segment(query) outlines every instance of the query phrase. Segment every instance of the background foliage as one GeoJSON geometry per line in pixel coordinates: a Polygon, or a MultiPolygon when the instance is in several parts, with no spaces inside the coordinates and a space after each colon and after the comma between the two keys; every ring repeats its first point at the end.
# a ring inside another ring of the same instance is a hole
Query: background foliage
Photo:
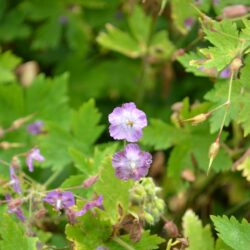
{"type": "Polygon", "coordinates": [[[26,152],[37,145],[46,159],[33,173],[27,173],[23,159],[20,163],[23,173],[35,181],[34,190],[64,188],[80,185],[84,179],[98,174],[99,180],[91,189],[73,189],[74,194],[90,199],[94,192],[103,194],[105,211],[99,211],[95,217],[88,213],[75,225],[68,225],[65,217],[60,217],[50,208],[47,217],[32,220],[31,210],[27,207],[24,212],[31,220],[24,225],[13,216],[6,213],[6,203],[0,205],[0,249],[12,250],[17,249],[63,249],[92,250],[102,246],[112,250],[182,249],[195,250],[245,250],[249,248],[249,236],[250,232],[249,215],[250,194],[249,190],[250,170],[249,138],[250,130],[250,41],[249,0],[213,0],[146,0],[142,2],[135,0],[0,0],[0,9],[0,192],[2,200],[8,191],[9,171],[4,162],[10,162],[13,156],[26,152]],[[147,115],[150,124],[145,130],[141,143],[144,149],[153,153],[154,160],[149,174],[162,189],[162,195],[167,207],[160,221],[154,227],[145,223],[140,241],[134,242],[125,231],[118,235],[112,235],[122,215],[129,212],[129,190],[134,186],[132,182],[122,182],[115,177],[110,161],[112,154],[122,146],[109,138],[107,116],[116,106],[133,100],[147,115]],[[208,152],[211,145],[220,135],[220,150],[213,160],[210,172],[207,176],[209,161],[208,152]],[[43,134],[35,136],[27,133],[27,125],[38,120],[44,121],[43,134]],[[210,113],[203,123],[193,126],[189,121],[198,115],[210,113]],[[240,16],[232,16],[232,10],[226,13],[226,7],[235,5],[242,6],[240,16]],[[171,219],[177,226],[179,233],[172,235],[165,223],[171,219]],[[20,126],[15,126],[14,121],[29,116],[20,126]],[[231,77],[223,75],[224,70],[231,70],[231,77]],[[189,246],[183,243],[179,238],[188,240],[189,246]]]}

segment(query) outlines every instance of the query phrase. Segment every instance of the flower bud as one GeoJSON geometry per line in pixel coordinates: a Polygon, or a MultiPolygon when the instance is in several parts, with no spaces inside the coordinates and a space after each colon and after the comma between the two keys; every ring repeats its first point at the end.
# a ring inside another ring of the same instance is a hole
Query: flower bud
{"type": "Polygon", "coordinates": [[[234,18],[243,16],[247,14],[249,10],[248,7],[238,4],[240,5],[234,5],[225,7],[222,12],[222,17],[225,18],[234,18]]]}
{"type": "Polygon", "coordinates": [[[175,223],[172,221],[167,221],[164,226],[165,227],[163,227],[165,231],[166,231],[168,236],[171,238],[175,238],[179,236],[179,232],[177,227],[175,223]]]}
{"type": "Polygon", "coordinates": [[[7,130],[13,131],[11,130],[15,130],[19,128],[23,125],[29,120],[32,118],[32,115],[28,115],[30,116],[22,117],[14,121],[13,122],[11,125],[11,127],[7,130]]]}
{"type": "Polygon", "coordinates": [[[155,206],[158,210],[159,212],[163,212],[165,207],[165,204],[163,200],[158,198],[157,198],[155,202],[155,206]]]}
{"type": "Polygon", "coordinates": [[[211,114],[210,112],[206,113],[202,113],[191,118],[185,120],[183,120],[189,122],[189,120],[192,124],[193,125],[197,125],[205,121],[211,114]]]}
{"type": "Polygon", "coordinates": [[[39,66],[37,62],[33,61],[29,61],[21,65],[17,68],[16,72],[22,85],[25,87],[29,87],[32,83],[34,79],[39,72],[39,66]]]}
{"type": "Polygon", "coordinates": [[[6,141],[2,141],[0,144],[0,148],[2,148],[4,150],[8,150],[8,149],[21,147],[24,145],[20,143],[11,143],[6,141]]]}
{"type": "Polygon", "coordinates": [[[99,177],[97,175],[95,176],[91,176],[85,180],[84,180],[83,184],[82,184],[84,188],[88,188],[95,184],[99,177]]]}
{"type": "Polygon", "coordinates": [[[182,179],[183,179],[189,182],[194,182],[195,180],[195,176],[192,170],[190,169],[184,169],[181,174],[182,179]]]}
{"type": "Polygon", "coordinates": [[[5,132],[5,131],[1,126],[0,129],[0,138],[2,138],[4,136],[5,132]]]}
{"type": "Polygon", "coordinates": [[[207,173],[209,173],[209,171],[213,162],[213,161],[217,155],[219,151],[220,147],[219,141],[217,140],[213,143],[212,143],[209,149],[209,165],[207,173]]]}
{"type": "Polygon", "coordinates": [[[230,70],[233,72],[237,72],[243,64],[241,58],[238,57],[236,58],[231,62],[230,66],[230,70]]]}
{"type": "Polygon", "coordinates": [[[218,141],[214,141],[216,142],[212,143],[209,149],[209,156],[210,160],[212,158],[214,159],[217,155],[219,151],[220,145],[218,141]]]}
{"type": "Polygon", "coordinates": [[[154,224],[154,218],[150,213],[146,212],[144,212],[144,218],[147,223],[151,225],[154,224]]]}

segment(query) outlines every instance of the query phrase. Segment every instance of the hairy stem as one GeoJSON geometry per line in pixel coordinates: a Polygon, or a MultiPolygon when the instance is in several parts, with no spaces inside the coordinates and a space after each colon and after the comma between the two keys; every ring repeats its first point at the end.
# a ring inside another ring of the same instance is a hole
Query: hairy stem
{"type": "Polygon", "coordinates": [[[232,73],[230,77],[229,83],[228,94],[227,101],[225,103],[227,104],[225,110],[222,122],[220,128],[218,135],[218,138],[220,138],[222,131],[224,127],[225,123],[228,113],[231,102],[232,89],[232,85],[234,74],[232,73]]]}

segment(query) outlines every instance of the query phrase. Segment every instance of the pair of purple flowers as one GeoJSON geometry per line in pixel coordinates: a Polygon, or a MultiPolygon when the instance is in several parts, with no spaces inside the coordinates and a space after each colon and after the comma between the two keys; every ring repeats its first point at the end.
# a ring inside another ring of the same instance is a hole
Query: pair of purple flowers
{"type": "Polygon", "coordinates": [[[109,129],[110,136],[117,140],[125,140],[130,143],[126,145],[124,150],[119,152],[115,153],[112,159],[112,164],[115,170],[116,176],[121,179],[124,180],[132,179],[137,180],[147,175],[149,169],[152,162],[152,157],[150,153],[142,151],[139,146],[135,144],[142,136],[142,129],[147,126],[147,119],[146,114],[142,111],[138,109],[133,102],[123,104],[121,107],[116,107],[113,111],[109,116],[109,120],[110,124],[109,129]]]}
{"type": "Polygon", "coordinates": [[[103,196],[101,195],[99,196],[95,199],[91,201],[86,202],[86,203],[82,208],[80,211],[75,211],[71,208],[76,205],[75,204],[75,200],[73,192],[57,190],[52,190],[54,191],[49,192],[43,200],[53,206],[55,210],[59,211],[64,209],[65,210],[70,222],[73,224],[76,220],[74,219],[77,217],[82,216],[88,211],[95,207],[101,208],[102,210],[103,206],[103,196]]]}

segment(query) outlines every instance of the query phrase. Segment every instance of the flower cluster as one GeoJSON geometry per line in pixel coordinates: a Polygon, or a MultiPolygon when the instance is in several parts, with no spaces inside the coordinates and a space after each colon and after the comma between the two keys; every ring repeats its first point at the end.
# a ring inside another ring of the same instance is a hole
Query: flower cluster
{"type": "MultiPolygon", "coordinates": [[[[7,184],[7,186],[11,186],[14,192],[18,194],[20,198],[12,198],[8,193],[5,197],[8,207],[8,212],[16,214],[17,217],[22,221],[26,220],[21,207],[23,200],[21,197],[22,193],[21,183],[20,178],[18,172],[20,171],[19,168],[19,161],[17,157],[13,157],[12,163],[10,165],[9,170],[9,174],[10,180],[7,184]]],[[[26,164],[28,168],[28,169],[31,173],[33,170],[33,165],[34,161],[38,161],[41,162],[45,160],[45,159],[41,154],[39,149],[37,148],[33,148],[26,154],[19,154],[26,157],[26,164]]]]}
{"type": "Polygon", "coordinates": [[[149,177],[141,178],[140,182],[135,183],[134,187],[130,190],[130,200],[133,206],[138,208],[138,207],[142,210],[144,219],[147,223],[152,224],[154,224],[159,221],[160,217],[163,213],[165,208],[165,204],[163,200],[162,199],[158,197],[158,194],[161,190],[161,188],[157,187],[154,183],[153,179],[149,177]]]}
{"type": "Polygon", "coordinates": [[[115,153],[112,159],[112,164],[115,170],[116,176],[121,179],[124,180],[132,179],[137,180],[147,175],[149,169],[152,162],[152,157],[150,153],[142,151],[139,146],[135,144],[142,136],[142,129],[147,126],[147,118],[145,113],[137,108],[135,104],[131,102],[132,103],[125,103],[120,107],[116,107],[113,111],[108,118],[110,123],[109,130],[110,136],[117,140],[125,140],[130,143],[125,146],[124,150],[115,153]]]}
{"type": "MultiPolygon", "coordinates": [[[[73,193],[69,191],[63,191],[59,189],[52,190],[48,192],[43,189],[35,191],[31,191],[27,196],[23,196],[21,186],[22,181],[26,181],[27,177],[24,173],[19,176],[20,169],[18,157],[13,157],[12,163],[7,165],[11,166],[9,168],[10,181],[7,184],[8,187],[9,185],[18,196],[13,198],[8,194],[6,195],[5,200],[8,208],[8,212],[17,216],[23,223],[26,219],[22,209],[22,205],[27,201],[31,202],[34,201],[36,205],[35,206],[45,211],[43,202],[50,204],[56,211],[60,211],[64,210],[66,215],[67,215],[70,223],[76,222],[76,218],[83,215],[88,211],[96,207],[102,209],[103,209],[103,196],[101,195],[92,200],[85,202],[82,208],[78,211],[75,210],[76,206],[75,197],[73,193]],[[37,201],[41,205],[37,206],[37,201]]],[[[34,161],[43,162],[45,159],[38,148],[33,148],[28,152],[19,155],[26,157],[25,161],[29,171],[32,172],[34,169],[34,161]]],[[[85,180],[84,180],[80,188],[88,188],[94,184],[98,180],[98,176],[91,176],[85,180]]],[[[30,185],[29,181],[27,184],[30,185]]]]}

